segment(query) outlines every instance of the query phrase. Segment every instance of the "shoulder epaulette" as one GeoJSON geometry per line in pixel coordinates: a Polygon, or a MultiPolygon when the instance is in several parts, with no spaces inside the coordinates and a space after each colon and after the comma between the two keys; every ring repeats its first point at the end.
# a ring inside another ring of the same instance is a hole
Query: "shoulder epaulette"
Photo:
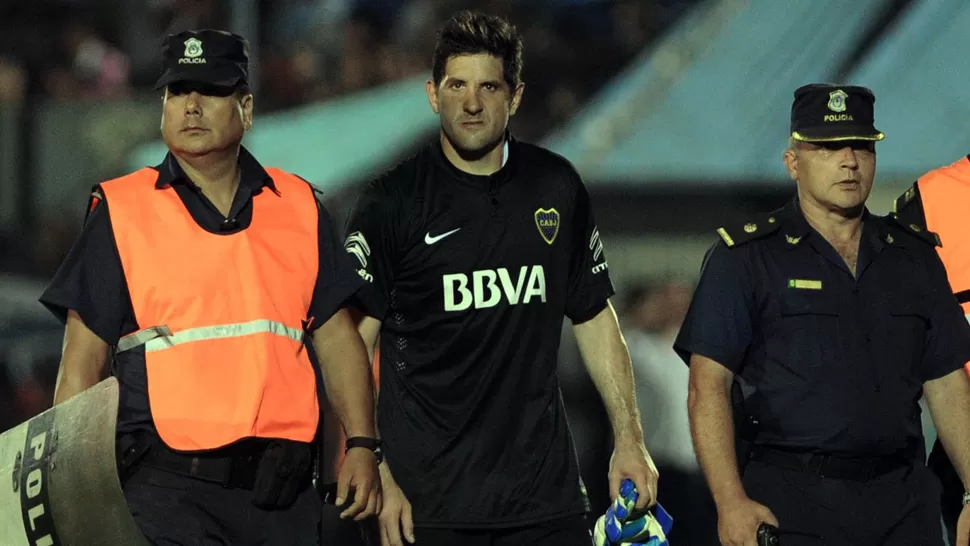
{"type": "Polygon", "coordinates": [[[934,232],[930,231],[914,222],[910,222],[894,212],[884,217],[889,221],[900,227],[904,231],[929,244],[935,247],[942,247],[942,243],[940,237],[934,232]]]}
{"type": "Polygon", "coordinates": [[[893,207],[893,213],[898,214],[900,213],[908,207],[919,202],[919,193],[918,182],[914,182],[904,193],[895,199],[893,207]]]}
{"type": "Polygon", "coordinates": [[[769,235],[778,229],[779,225],[778,220],[775,213],[769,213],[741,224],[718,228],[717,232],[728,247],[732,247],[769,235]]]}

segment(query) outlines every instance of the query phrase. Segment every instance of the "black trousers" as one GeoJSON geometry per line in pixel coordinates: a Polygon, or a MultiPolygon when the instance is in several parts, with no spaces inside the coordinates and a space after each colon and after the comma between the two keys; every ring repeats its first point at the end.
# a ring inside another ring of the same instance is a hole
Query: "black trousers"
{"type": "Polygon", "coordinates": [[[701,473],[688,473],[676,467],[657,464],[661,478],[658,483],[658,497],[661,503],[674,519],[674,524],[668,537],[669,543],[675,546],[710,546],[718,544],[716,506],[701,473]]]}
{"type": "Polygon", "coordinates": [[[321,544],[325,546],[381,546],[379,524],[376,517],[368,518],[361,522],[350,519],[343,519],[339,518],[340,510],[332,504],[325,504],[322,511],[321,544]]]}
{"type": "Polygon", "coordinates": [[[480,530],[445,529],[416,526],[415,531],[416,546],[591,546],[592,540],[587,519],[582,514],[566,518],[549,521],[527,526],[504,529],[480,530]]]}
{"type": "Polygon", "coordinates": [[[942,484],[942,491],[940,499],[942,510],[942,518],[950,545],[955,544],[956,526],[963,507],[962,501],[964,492],[964,487],[958,474],[949,459],[940,441],[936,440],[928,459],[928,466],[942,484]]]}
{"type": "Polygon", "coordinates": [[[125,482],[123,488],[128,507],[140,529],[150,543],[156,546],[319,546],[319,533],[322,505],[318,494],[310,486],[300,493],[295,504],[284,510],[263,510],[251,505],[251,491],[239,489],[228,489],[217,484],[183,476],[140,464],[125,482]]]}
{"type": "Polygon", "coordinates": [[[940,483],[924,465],[900,468],[867,482],[825,478],[806,472],[773,466],[757,460],[748,463],[743,476],[744,487],[749,497],[771,509],[779,521],[781,529],[821,536],[825,539],[783,533],[780,543],[789,546],[943,546],[943,536],[940,520],[940,483]]]}

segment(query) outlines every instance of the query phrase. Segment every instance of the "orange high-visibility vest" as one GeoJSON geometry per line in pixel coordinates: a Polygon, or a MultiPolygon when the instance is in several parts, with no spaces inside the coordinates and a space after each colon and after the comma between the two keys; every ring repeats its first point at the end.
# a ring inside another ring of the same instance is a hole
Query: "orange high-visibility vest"
{"type": "Polygon", "coordinates": [[[916,188],[922,201],[924,215],[927,229],[937,234],[943,243],[937,250],[946,270],[951,287],[963,307],[965,314],[970,316],[970,215],[970,161],[965,157],[949,165],[933,170],[920,177],[916,184],[916,188]]]}
{"type": "MultiPolygon", "coordinates": [[[[896,201],[895,208],[901,210],[918,198],[922,205],[922,213],[927,230],[936,233],[942,244],[937,250],[945,268],[951,289],[962,307],[966,317],[970,320],[970,215],[970,159],[965,157],[951,164],[926,173],[901,197],[896,201]]],[[[964,367],[970,374],[970,362],[964,367]]]]}
{"type": "Polygon", "coordinates": [[[158,171],[147,168],[101,185],[111,216],[112,227],[139,330],[119,340],[118,351],[144,345],[150,410],[160,438],[173,449],[191,451],[217,448],[247,437],[279,438],[308,442],[316,435],[319,413],[314,371],[303,346],[304,325],[318,273],[318,208],[310,185],[295,176],[276,169],[267,169],[278,191],[265,190],[253,196],[253,218],[249,228],[226,236],[211,233],[198,226],[172,187],[155,188],[158,171]]]}

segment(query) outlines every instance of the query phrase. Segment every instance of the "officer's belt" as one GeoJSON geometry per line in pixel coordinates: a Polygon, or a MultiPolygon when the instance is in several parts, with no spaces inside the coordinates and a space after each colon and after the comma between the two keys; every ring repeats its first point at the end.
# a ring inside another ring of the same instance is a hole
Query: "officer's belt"
{"type": "Polygon", "coordinates": [[[260,460],[269,442],[260,440],[249,440],[242,443],[212,451],[197,453],[182,453],[171,450],[161,442],[156,442],[143,458],[140,464],[188,477],[219,484],[225,487],[252,490],[260,460]]]}
{"type": "Polygon", "coordinates": [[[911,461],[900,455],[858,458],[787,450],[768,446],[759,445],[754,447],[750,456],[751,460],[762,462],[766,464],[817,475],[821,477],[866,482],[900,468],[912,465],[911,461]]]}

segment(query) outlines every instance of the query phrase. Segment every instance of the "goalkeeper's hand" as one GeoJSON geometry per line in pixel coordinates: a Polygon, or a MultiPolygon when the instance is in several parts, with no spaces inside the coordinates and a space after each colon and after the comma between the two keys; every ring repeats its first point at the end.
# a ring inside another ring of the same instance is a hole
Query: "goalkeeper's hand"
{"type": "Polygon", "coordinates": [[[640,546],[668,546],[667,537],[672,526],[672,519],[659,503],[649,510],[635,510],[638,493],[635,486],[631,480],[624,480],[621,485],[620,492],[616,500],[598,520],[594,529],[594,545],[599,546],[615,546],[619,545],[640,546]]]}

